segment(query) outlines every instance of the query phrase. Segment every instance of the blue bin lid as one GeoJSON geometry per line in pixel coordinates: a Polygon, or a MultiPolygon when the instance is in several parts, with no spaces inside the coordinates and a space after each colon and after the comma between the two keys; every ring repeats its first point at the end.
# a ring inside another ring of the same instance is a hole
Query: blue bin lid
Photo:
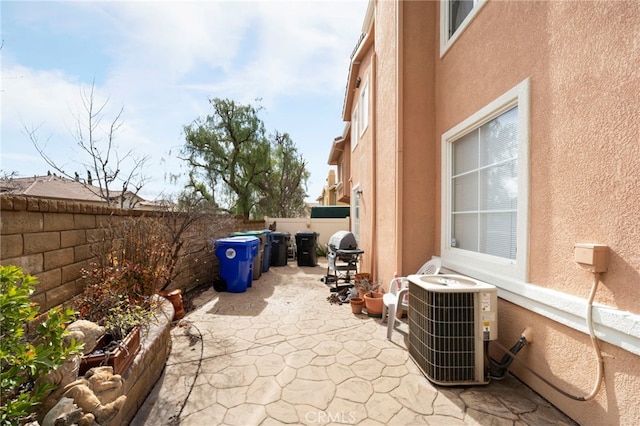
{"type": "Polygon", "coordinates": [[[253,257],[257,256],[259,247],[260,239],[256,237],[252,236],[235,236],[233,237],[223,238],[213,241],[216,252],[216,255],[218,255],[220,250],[224,250],[232,248],[238,249],[239,248],[250,249],[253,257]]]}
{"type": "Polygon", "coordinates": [[[260,239],[254,236],[231,236],[233,237],[222,238],[214,241],[216,246],[223,245],[243,245],[241,246],[248,245],[252,246],[254,245],[258,246],[260,239]]]}

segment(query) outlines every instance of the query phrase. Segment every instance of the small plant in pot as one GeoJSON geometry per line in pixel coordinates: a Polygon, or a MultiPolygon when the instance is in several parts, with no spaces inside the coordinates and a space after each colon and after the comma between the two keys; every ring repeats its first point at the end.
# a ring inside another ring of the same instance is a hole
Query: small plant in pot
{"type": "Polygon", "coordinates": [[[98,366],[113,366],[115,374],[122,374],[130,365],[141,346],[141,328],[149,324],[155,317],[156,304],[152,297],[140,298],[131,298],[127,295],[116,292],[107,282],[102,285],[90,285],[76,302],[76,306],[81,318],[97,323],[105,328],[105,333],[99,340],[93,352],[82,357],[79,374],[82,375],[91,368],[98,366]]]}
{"type": "Polygon", "coordinates": [[[374,282],[371,280],[369,274],[362,274],[361,276],[357,276],[355,280],[355,286],[359,293],[360,297],[364,297],[365,294],[373,295],[373,293],[377,292],[380,287],[380,283],[374,282]]]}
{"type": "Polygon", "coordinates": [[[380,284],[379,282],[374,282],[368,277],[363,276],[355,281],[355,286],[361,296],[364,300],[364,305],[368,315],[372,317],[381,317],[382,311],[382,300],[383,294],[379,292],[380,284]]]}

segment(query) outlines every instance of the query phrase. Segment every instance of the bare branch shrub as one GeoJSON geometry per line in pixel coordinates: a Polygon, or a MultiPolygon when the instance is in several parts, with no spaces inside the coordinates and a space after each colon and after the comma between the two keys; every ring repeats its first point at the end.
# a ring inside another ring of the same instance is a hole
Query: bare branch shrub
{"type": "Polygon", "coordinates": [[[182,202],[164,210],[161,219],[167,234],[171,252],[170,256],[169,273],[164,284],[159,290],[166,290],[169,286],[180,287],[182,283],[189,285],[205,279],[212,279],[213,272],[211,263],[214,258],[212,240],[227,235],[233,230],[234,224],[233,216],[223,213],[204,202],[186,203],[182,202]]]}

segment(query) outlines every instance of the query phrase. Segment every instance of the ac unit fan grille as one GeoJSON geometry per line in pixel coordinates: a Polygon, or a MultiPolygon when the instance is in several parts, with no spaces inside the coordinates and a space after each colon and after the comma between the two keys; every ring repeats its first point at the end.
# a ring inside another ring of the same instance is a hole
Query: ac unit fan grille
{"type": "Polygon", "coordinates": [[[410,307],[408,311],[410,332],[409,339],[409,351],[411,355],[426,376],[435,382],[441,383],[460,382],[470,382],[476,380],[476,365],[474,293],[450,293],[432,292],[417,286],[412,286],[412,291],[409,299],[410,307]]]}

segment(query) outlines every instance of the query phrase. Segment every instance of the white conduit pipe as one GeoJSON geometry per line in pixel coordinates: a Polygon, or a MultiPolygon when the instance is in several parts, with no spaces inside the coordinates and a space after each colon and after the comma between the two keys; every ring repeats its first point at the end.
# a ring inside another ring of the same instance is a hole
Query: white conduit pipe
{"type": "Polygon", "coordinates": [[[589,395],[582,398],[585,401],[593,399],[598,392],[602,383],[604,374],[604,362],[596,335],[594,331],[592,313],[593,303],[595,295],[600,279],[600,273],[594,273],[594,280],[587,304],[587,326],[589,333],[596,355],[598,361],[596,382],[593,389],[589,395]]]}

